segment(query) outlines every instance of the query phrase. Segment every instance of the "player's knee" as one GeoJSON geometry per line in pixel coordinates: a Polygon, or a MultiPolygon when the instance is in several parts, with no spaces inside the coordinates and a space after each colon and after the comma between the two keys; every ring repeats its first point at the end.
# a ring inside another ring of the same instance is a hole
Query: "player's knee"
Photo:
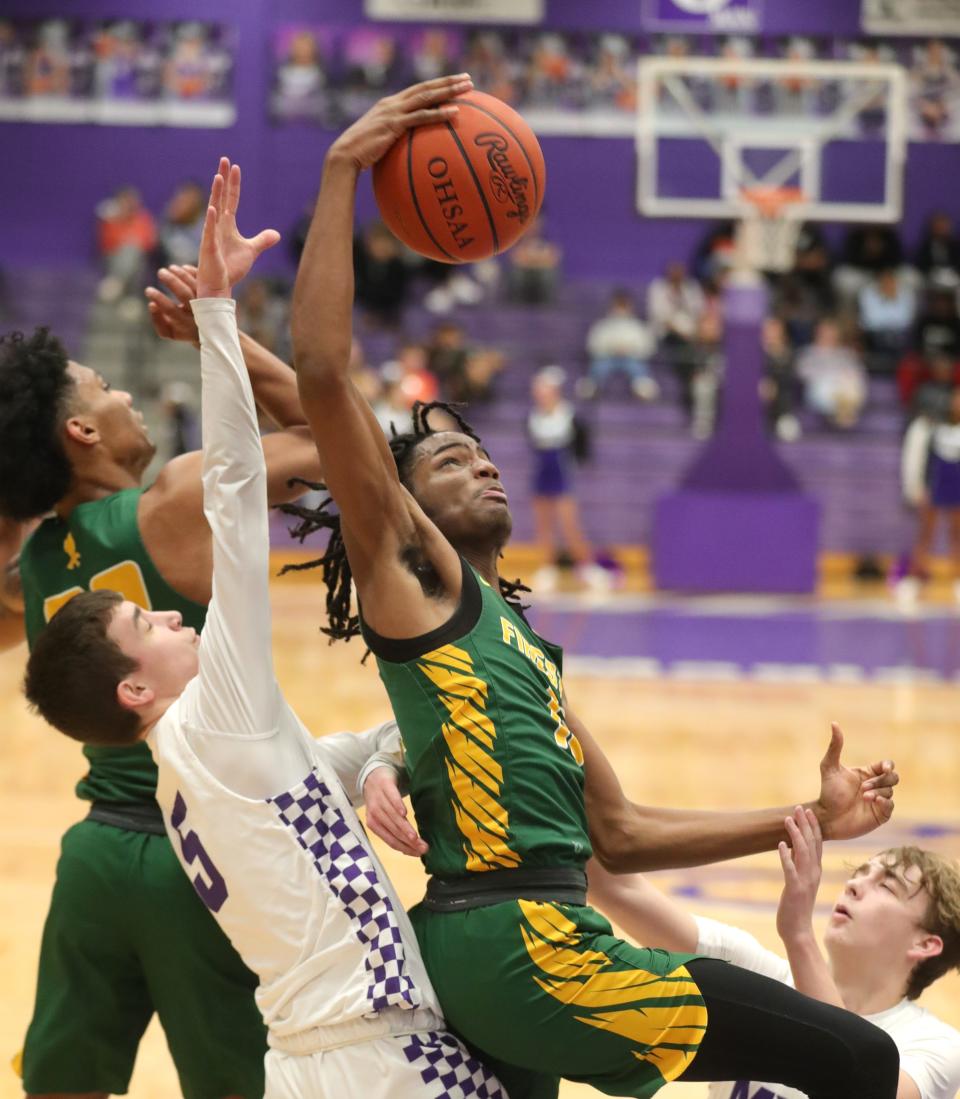
{"type": "Polygon", "coordinates": [[[895,1099],[898,1087],[899,1069],[899,1051],[889,1034],[865,1020],[857,1018],[856,1048],[858,1067],[858,1077],[864,1081],[863,1095],[876,1099],[895,1099]]]}

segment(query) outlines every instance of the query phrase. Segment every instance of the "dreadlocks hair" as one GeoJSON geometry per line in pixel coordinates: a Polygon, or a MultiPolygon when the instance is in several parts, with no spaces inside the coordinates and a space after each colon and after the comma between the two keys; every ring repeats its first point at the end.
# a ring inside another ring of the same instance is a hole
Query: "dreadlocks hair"
{"type": "Polygon", "coordinates": [[[38,517],[51,509],[69,490],[72,479],[71,466],[58,429],[69,407],[74,384],[67,370],[68,360],[63,345],[42,326],[28,338],[21,332],[13,332],[0,339],[0,516],[16,520],[26,520],[38,517]]]}
{"type": "MultiPolygon", "coordinates": [[[[322,530],[330,531],[330,537],[323,556],[306,562],[285,565],[280,573],[320,568],[327,591],[326,602],[328,625],[320,628],[331,640],[347,640],[360,633],[359,615],[351,613],[351,593],[352,575],[342,535],[340,514],[335,511],[333,498],[329,495],[314,508],[293,504],[281,505],[279,510],[300,520],[290,533],[302,544],[308,536],[322,530]]],[[[392,424],[388,444],[395,460],[400,481],[407,487],[417,446],[427,437],[438,432],[429,425],[429,414],[438,409],[451,417],[459,430],[477,443],[482,440],[452,404],[436,401],[424,403],[418,401],[411,407],[412,431],[398,434],[392,424]]],[[[531,591],[520,580],[510,581],[500,578],[499,586],[502,597],[522,616],[526,608],[520,601],[520,593],[531,591]]],[[[300,484],[311,490],[326,491],[326,486],[296,478],[290,484],[300,484]]]]}

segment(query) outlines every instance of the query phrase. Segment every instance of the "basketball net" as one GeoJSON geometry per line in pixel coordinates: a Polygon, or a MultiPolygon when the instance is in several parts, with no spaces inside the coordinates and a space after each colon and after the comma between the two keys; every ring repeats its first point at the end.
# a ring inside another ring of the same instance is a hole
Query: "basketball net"
{"type": "Polygon", "coordinates": [[[795,207],[804,200],[804,193],[797,187],[754,186],[742,188],[740,194],[743,204],[743,215],[737,226],[735,245],[736,269],[744,271],[781,272],[791,270],[794,265],[796,245],[802,223],[795,207]]]}

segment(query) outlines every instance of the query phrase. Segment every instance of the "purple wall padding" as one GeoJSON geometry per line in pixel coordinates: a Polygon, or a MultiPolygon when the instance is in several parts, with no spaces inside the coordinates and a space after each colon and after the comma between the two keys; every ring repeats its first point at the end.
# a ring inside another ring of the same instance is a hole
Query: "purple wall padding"
{"type": "Polygon", "coordinates": [[[658,588],[692,591],[806,592],[815,588],[820,504],[800,491],[794,476],[777,452],[764,428],[758,388],[763,366],[760,333],[767,306],[767,292],[762,284],[733,282],[724,295],[726,379],[716,428],[682,478],[679,489],[659,499],[655,507],[652,543],[653,570],[658,588]]]}
{"type": "MultiPolygon", "coordinates": [[[[0,124],[0,145],[5,151],[5,170],[0,173],[0,264],[9,270],[37,267],[69,268],[89,265],[93,258],[93,211],[96,203],[124,181],[138,185],[152,209],[159,211],[177,182],[188,176],[207,180],[222,152],[241,163],[246,173],[241,226],[249,230],[269,225],[288,232],[315,193],[330,134],[306,125],[271,126],[267,116],[271,38],[276,24],[300,20],[344,25],[361,21],[359,0],[205,0],[201,17],[235,28],[237,124],[226,130],[200,130],[67,125],[0,124]]],[[[642,219],[635,210],[636,165],[631,139],[543,138],[549,176],[546,206],[549,233],[563,245],[569,276],[642,282],[658,274],[670,259],[689,256],[705,230],[702,221],[642,219]]],[[[960,193],[955,186],[960,145],[911,145],[907,168],[907,211],[902,232],[911,247],[929,211],[943,206],[960,215],[960,193]]],[[[197,17],[197,4],[185,0],[19,0],[4,0],[4,16],[30,18],[68,14],[74,18],[123,17],[156,21],[197,17]]],[[[858,4],[825,0],[765,0],[763,33],[859,34],[858,4]]],[[[643,30],[641,0],[547,0],[548,23],[563,28],[643,30]]],[[[293,269],[282,246],[264,257],[264,269],[293,269]]],[[[368,183],[363,184],[358,212],[363,220],[375,214],[368,183]]]]}

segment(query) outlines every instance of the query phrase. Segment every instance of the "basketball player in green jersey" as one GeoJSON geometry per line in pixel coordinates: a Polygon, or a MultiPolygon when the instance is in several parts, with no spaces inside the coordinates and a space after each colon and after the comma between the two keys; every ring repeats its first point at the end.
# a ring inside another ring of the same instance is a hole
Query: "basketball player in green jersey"
{"type": "MultiPolygon", "coordinates": [[[[556,1097],[559,1076],[586,1082],[611,1095],[648,1096],[669,1080],[764,1078],[801,1087],[810,1095],[892,1099],[896,1092],[897,1054],[887,1035],[849,1013],[810,1001],[784,986],[712,960],[633,947],[615,938],[606,920],[586,906],[584,865],[592,850],[612,870],[697,863],[777,847],[789,809],[719,814],[650,809],[627,802],[602,752],[565,704],[561,651],[536,636],[508,599],[517,589],[500,581],[496,563],[512,529],[506,494],[491,458],[462,420],[459,431],[430,431],[429,406],[417,410],[413,432],[387,441],[349,375],[353,290],[351,242],[357,181],[408,127],[450,120],[457,108],[449,100],[473,85],[462,75],[426,82],[383,100],[338,138],[326,156],[319,196],[295,287],[292,321],[299,389],[338,516],[325,507],[304,516],[303,535],[323,526],[333,531],[324,556],[329,632],[336,638],[362,632],[376,658],[403,736],[412,798],[431,876],[425,901],[411,913],[431,978],[450,1024],[495,1066],[512,1099],[556,1097]],[[357,589],[363,623],[350,610],[351,573],[357,589]]],[[[821,796],[811,804],[831,837],[862,834],[889,817],[895,776],[889,763],[854,771],[841,766],[839,729],[822,766],[821,796]]]]}
{"type": "MultiPolygon", "coordinates": [[[[89,769],[77,787],[78,796],[93,803],[88,816],[66,832],[42,942],[36,1001],[22,1059],[25,1089],[32,1095],[126,1093],[139,1040],[154,1010],[159,1014],[186,1099],[261,1098],[266,1034],[253,998],[255,981],[194,891],[166,838],[155,796],[157,771],[145,744],[130,748],[84,747],[89,769]]],[[[30,642],[60,605],[80,590],[115,589],[143,607],[179,610],[185,626],[202,627],[211,591],[211,544],[202,506],[201,456],[198,451],[170,461],[147,488],[141,482],[155,449],[128,394],[113,390],[96,370],[68,361],[59,344],[41,329],[31,338],[6,338],[0,345],[0,510],[10,542],[17,537],[16,522],[51,512],[22,548],[18,566],[30,642]]],[[[293,371],[258,345],[246,339],[247,366],[261,408],[280,428],[264,440],[271,502],[283,502],[303,490],[287,487],[289,477],[318,474],[316,454],[300,408],[293,371]]],[[[277,238],[270,232],[246,241],[235,228],[236,194],[231,196],[230,247],[250,260],[277,238]]],[[[190,311],[170,302],[160,304],[165,335],[191,336],[182,323],[190,311]]],[[[18,603],[15,594],[5,598],[4,640],[14,641],[18,603]]]]}

